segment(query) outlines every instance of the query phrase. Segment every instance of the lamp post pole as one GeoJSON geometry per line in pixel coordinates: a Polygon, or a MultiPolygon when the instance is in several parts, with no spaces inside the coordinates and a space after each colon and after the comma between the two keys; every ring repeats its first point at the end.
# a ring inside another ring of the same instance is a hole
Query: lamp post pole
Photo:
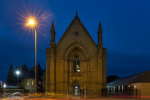
{"type": "Polygon", "coordinates": [[[18,73],[17,75],[17,88],[18,86],[18,73]]]}
{"type": "Polygon", "coordinates": [[[16,71],[17,77],[17,88],[18,86],[18,76],[20,73],[20,71],[18,70],[16,71]]]}
{"type": "Polygon", "coordinates": [[[29,24],[34,26],[35,30],[35,93],[37,93],[37,34],[35,25],[35,21],[32,19],[33,20],[29,20],[29,24]]]}
{"type": "Polygon", "coordinates": [[[35,29],[35,93],[37,93],[37,39],[36,26],[35,29]]]}

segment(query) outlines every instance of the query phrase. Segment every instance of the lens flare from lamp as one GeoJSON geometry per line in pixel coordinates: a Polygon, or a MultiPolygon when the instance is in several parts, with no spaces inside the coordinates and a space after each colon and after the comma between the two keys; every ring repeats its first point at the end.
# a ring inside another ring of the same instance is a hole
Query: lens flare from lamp
{"type": "Polygon", "coordinates": [[[4,84],[4,88],[6,88],[6,84],[4,84]]]}
{"type": "Polygon", "coordinates": [[[31,20],[28,22],[32,25],[35,23],[33,22],[35,21],[31,20]]]}
{"type": "Polygon", "coordinates": [[[16,74],[19,75],[21,73],[18,71],[16,71],[16,74]]]}

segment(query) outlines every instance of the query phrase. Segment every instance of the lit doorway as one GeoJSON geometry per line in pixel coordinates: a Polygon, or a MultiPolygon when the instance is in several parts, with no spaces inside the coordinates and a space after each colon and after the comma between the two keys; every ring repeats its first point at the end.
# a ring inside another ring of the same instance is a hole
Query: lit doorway
{"type": "Polygon", "coordinates": [[[78,82],[74,82],[73,85],[73,95],[76,95],[74,96],[79,95],[80,95],[80,86],[78,82]]]}

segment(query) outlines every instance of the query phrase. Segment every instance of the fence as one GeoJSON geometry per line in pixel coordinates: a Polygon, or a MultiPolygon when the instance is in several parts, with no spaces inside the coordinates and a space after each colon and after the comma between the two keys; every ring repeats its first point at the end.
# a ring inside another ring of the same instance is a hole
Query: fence
{"type": "Polygon", "coordinates": [[[73,96],[77,95],[84,96],[82,95],[87,95],[92,96],[97,95],[101,96],[99,95],[104,96],[108,95],[107,94],[107,89],[78,89],[74,88],[76,89],[60,89],[52,90],[52,89],[47,92],[58,94],[62,94],[75,95],[73,96]]]}
{"type": "Polygon", "coordinates": [[[118,96],[131,97],[140,97],[141,95],[141,90],[139,89],[125,89],[121,90],[117,89],[113,90],[115,89],[111,90],[113,89],[109,90],[107,90],[108,95],[114,95],[118,96]]]}
{"type": "Polygon", "coordinates": [[[23,93],[28,92],[24,89],[19,89],[15,88],[17,89],[2,89],[3,93],[11,93],[18,92],[23,93]]]}

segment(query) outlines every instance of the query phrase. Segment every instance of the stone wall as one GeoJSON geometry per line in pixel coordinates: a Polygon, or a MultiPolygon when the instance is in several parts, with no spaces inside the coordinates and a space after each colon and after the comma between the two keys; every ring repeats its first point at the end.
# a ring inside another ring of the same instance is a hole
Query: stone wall
{"type": "Polygon", "coordinates": [[[76,16],[71,23],[59,41],[54,49],[54,53],[52,54],[50,49],[48,47],[46,50],[46,91],[50,93],[50,89],[63,90],[72,89],[73,83],[74,82],[78,82],[80,85],[80,89],[99,89],[106,88],[106,49],[102,50],[102,52],[98,54],[98,48],[96,44],[93,40],[88,32],[78,17],[79,16],[76,16]],[[74,60],[76,55],[77,55],[79,60],[80,60],[80,73],[73,73],[73,60],[74,60]],[[50,84],[55,84],[55,87],[50,87],[50,84]],[[55,58],[50,58],[53,54],[55,58]],[[52,79],[56,77],[56,80],[52,79]]]}

